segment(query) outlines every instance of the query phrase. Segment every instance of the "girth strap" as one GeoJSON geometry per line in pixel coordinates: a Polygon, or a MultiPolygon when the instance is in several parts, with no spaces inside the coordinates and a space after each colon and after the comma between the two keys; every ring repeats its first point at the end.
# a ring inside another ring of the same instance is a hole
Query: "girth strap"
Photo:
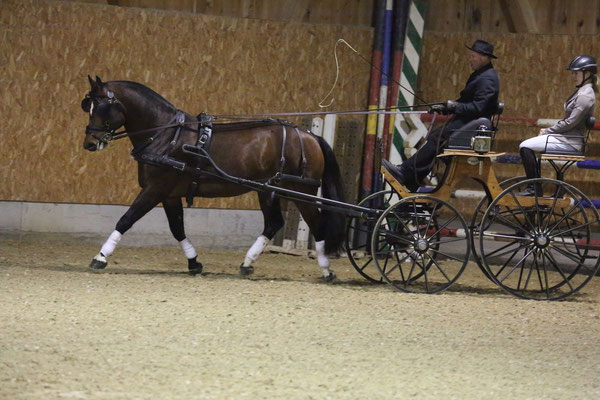
{"type": "Polygon", "coordinates": [[[307,159],[306,159],[304,146],[300,130],[296,126],[295,128],[300,144],[302,161],[301,159],[302,172],[301,177],[304,178],[305,176],[307,163],[307,159]]]}
{"type": "Polygon", "coordinates": [[[282,124],[282,147],[281,152],[280,165],[279,174],[282,174],[285,164],[285,156],[286,134],[286,128],[285,124],[282,124]]]}
{"type": "MultiPolygon", "coordinates": [[[[199,149],[204,149],[208,155],[211,142],[213,130],[213,118],[210,114],[202,113],[197,116],[198,124],[198,138],[195,147],[199,149]]],[[[198,187],[198,176],[194,176],[188,187],[186,194],[186,204],[189,209],[193,203],[193,199],[198,187]]],[[[208,162],[206,159],[201,159],[197,158],[194,162],[196,168],[202,169],[208,162]]]]}
{"type": "Polygon", "coordinates": [[[320,186],[321,181],[316,179],[306,178],[306,174],[307,162],[304,145],[301,132],[298,127],[294,126],[295,131],[299,139],[301,151],[301,165],[302,171],[300,176],[296,175],[284,174],[283,172],[286,160],[285,157],[285,150],[287,133],[286,128],[286,124],[282,122],[282,145],[279,171],[272,177],[268,181],[268,183],[287,182],[291,182],[300,183],[308,185],[320,186]]]}

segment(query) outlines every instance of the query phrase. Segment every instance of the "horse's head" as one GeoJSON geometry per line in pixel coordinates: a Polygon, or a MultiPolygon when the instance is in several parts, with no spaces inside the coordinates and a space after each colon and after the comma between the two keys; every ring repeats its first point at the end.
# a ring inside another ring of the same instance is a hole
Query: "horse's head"
{"type": "Polygon", "coordinates": [[[83,146],[86,150],[93,151],[99,151],[106,147],[109,141],[113,139],[113,135],[117,129],[124,125],[126,116],[126,112],[124,107],[115,96],[114,92],[108,89],[107,84],[102,82],[100,78],[96,76],[95,82],[89,75],[88,77],[91,87],[90,91],[82,101],[81,104],[82,110],[90,114],[83,146]]]}

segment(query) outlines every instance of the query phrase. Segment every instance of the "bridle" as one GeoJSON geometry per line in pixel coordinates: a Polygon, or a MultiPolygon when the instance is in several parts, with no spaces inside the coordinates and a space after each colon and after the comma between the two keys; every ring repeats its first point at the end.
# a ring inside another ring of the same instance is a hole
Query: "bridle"
{"type": "MultiPolygon", "coordinates": [[[[110,120],[106,119],[102,127],[95,126],[88,124],[85,131],[86,135],[90,135],[104,145],[108,145],[109,141],[117,140],[127,136],[126,130],[124,130],[117,132],[116,131],[120,126],[116,128],[111,128],[112,124],[110,120]]],[[[113,91],[107,91],[107,94],[96,94],[88,93],[82,102],[82,109],[89,108],[90,117],[92,115],[94,106],[94,101],[99,104],[101,99],[110,105],[117,104],[124,110],[123,106],[115,97],[113,91]]]]}
{"type": "MultiPolygon", "coordinates": [[[[132,132],[128,132],[125,128],[121,131],[117,131],[122,125],[116,128],[112,128],[112,123],[109,119],[105,120],[103,126],[95,126],[88,124],[85,130],[85,134],[91,136],[104,146],[108,145],[109,142],[127,137],[144,133],[155,132],[157,133],[150,137],[143,146],[144,147],[153,142],[162,130],[174,127],[183,127],[187,125],[197,124],[197,121],[185,122],[185,115],[181,110],[176,110],[175,116],[165,125],[147,129],[132,132]]],[[[100,100],[110,105],[117,104],[125,111],[124,106],[116,98],[113,92],[109,90],[106,94],[96,94],[88,93],[82,101],[82,107],[85,111],[89,106],[90,115],[92,115],[94,101],[101,104],[100,100]]]]}

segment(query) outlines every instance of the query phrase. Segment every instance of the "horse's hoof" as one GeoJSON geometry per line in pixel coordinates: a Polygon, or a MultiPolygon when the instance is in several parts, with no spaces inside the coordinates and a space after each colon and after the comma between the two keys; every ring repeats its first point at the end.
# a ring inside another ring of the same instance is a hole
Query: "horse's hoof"
{"type": "Polygon", "coordinates": [[[240,267],[240,275],[243,277],[249,276],[253,274],[254,272],[254,267],[252,266],[248,266],[246,267],[242,265],[240,267]]]}
{"type": "Polygon", "coordinates": [[[107,262],[98,260],[97,259],[93,259],[89,266],[90,269],[96,270],[100,270],[104,269],[107,265],[107,262]]]}
{"type": "Polygon", "coordinates": [[[203,265],[195,260],[197,259],[195,258],[191,259],[188,259],[188,271],[189,275],[194,276],[201,273],[203,269],[203,265]]]}
{"type": "Polygon", "coordinates": [[[321,277],[324,282],[327,283],[332,283],[336,280],[336,276],[334,272],[332,271],[330,271],[329,275],[321,277]]]}

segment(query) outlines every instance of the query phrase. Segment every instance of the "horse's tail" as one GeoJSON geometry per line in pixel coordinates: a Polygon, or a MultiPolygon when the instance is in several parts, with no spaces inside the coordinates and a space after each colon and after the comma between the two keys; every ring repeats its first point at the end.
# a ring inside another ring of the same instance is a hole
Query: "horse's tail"
{"type": "MultiPolygon", "coordinates": [[[[326,141],[321,137],[316,136],[324,157],[324,168],[321,188],[323,197],[337,201],[344,202],[344,195],[342,181],[339,166],[332,149],[326,141]]],[[[346,218],[345,214],[326,209],[322,211],[322,216],[319,228],[324,236],[326,253],[334,253],[340,249],[345,239],[346,223],[346,218]]]]}

